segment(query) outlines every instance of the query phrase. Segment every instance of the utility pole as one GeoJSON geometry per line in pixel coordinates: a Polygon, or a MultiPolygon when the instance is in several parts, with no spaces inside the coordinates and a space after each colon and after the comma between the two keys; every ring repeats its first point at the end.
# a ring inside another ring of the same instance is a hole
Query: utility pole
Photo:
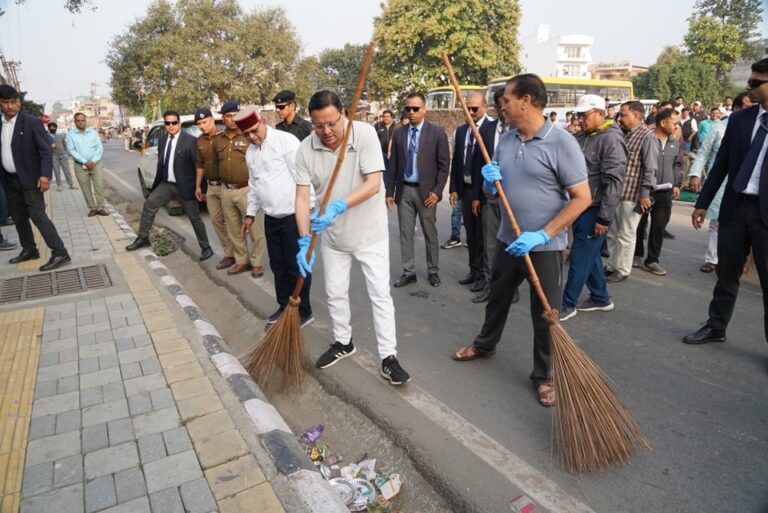
{"type": "Polygon", "coordinates": [[[21,61],[8,61],[3,54],[0,54],[0,59],[8,81],[17,91],[20,91],[20,85],[16,71],[21,69],[21,61]]]}

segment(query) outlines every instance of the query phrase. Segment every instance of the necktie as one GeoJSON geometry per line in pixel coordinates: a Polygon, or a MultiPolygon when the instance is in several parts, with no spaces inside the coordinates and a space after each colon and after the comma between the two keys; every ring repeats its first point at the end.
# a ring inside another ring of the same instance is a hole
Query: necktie
{"type": "Polygon", "coordinates": [[[414,167],[414,163],[416,151],[416,135],[418,131],[416,127],[411,127],[411,130],[408,147],[408,159],[404,173],[405,177],[409,178],[413,175],[414,167]]]}
{"type": "Polygon", "coordinates": [[[169,163],[172,149],[173,135],[169,135],[169,138],[166,144],[166,149],[163,162],[163,181],[168,181],[169,175],[169,163]]]}
{"type": "Polygon", "coordinates": [[[475,143],[474,133],[470,130],[466,148],[465,151],[465,156],[463,172],[464,180],[466,184],[471,184],[472,164],[472,156],[474,151],[475,143]]]}
{"type": "Polygon", "coordinates": [[[748,185],[766,137],[766,133],[768,133],[768,113],[764,112],[761,116],[759,126],[746,155],[740,167],[735,180],[733,182],[733,189],[740,193],[744,191],[748,185]]]}

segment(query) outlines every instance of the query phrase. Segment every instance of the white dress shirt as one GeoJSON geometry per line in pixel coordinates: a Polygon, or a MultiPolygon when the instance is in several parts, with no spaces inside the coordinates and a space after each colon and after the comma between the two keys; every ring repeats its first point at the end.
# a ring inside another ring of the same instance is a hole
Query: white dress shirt
{"type": "Polygon", "coordinates": [[[168,169],[168,183],[176,183],[176,180],[174,170],[174,165],[176,149],[176,146],[181,133],[177,133],[171,139],[170,135],[166,143],[166,147],[164,148],[167,154],[168,149],[167,145],[170,141],[171,147],[171,152],[169,156],[168,169]]]}
{"type": "MultiPolygon", "coordinates": [[[[759,191],[759,186],[762,166],[766,156],[766,150],[768,147],[768,134],[763,143],[763,145],[752,172],[750,180],[743,193],[753,195],[758,195],[759,191]]],[[[750,141],[754,139],[760,125],[760,117],[767,111],[760,105],[750,141]]]]}
{"type": "Polygon", "coordinates": [[[11,173],[17,173],[13,158],[11,146],[15,125],[18,115],[17,115],[12,118],[7,120],[5,116],[2,116],[2,147],[0,150],[2,153],[1,157],[2,165],[6,172],[11,173]]]}
{"type": "Polygon", "coordinates": [[[508,130],[509,126],[504,123],[499,122],[496,126],[496,132],[494,140],[494,155],[499,143],[501,138],[508,130]]]}
{"type": "MultiPolygon", "coordinates": [[[[286,217],[295,213],[296,180],[295,163],[296,153],[301,143],[298,138],[290,133],[277,130],[267,126],[265,139],[261,145],[250,144],[246,152],[246,161],[249,173],[249,187],[247,201],[246,215],[254,217],[260,208],[266,215],[276,218],[286,217]]],[[[314,194],[310,206],[314,204],[314,194]]]]}

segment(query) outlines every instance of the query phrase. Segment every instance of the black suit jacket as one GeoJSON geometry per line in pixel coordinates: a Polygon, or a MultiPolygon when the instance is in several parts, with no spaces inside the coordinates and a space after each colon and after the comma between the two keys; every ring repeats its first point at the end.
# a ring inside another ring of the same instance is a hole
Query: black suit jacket
{"type": "MultiPolygon", "coordinates": [[[[173,168],[176,181],[177,193],[182,200],[189,200],[194,199],[195,185],[196,161],[196,152],[197,150],[196,139],[188,133],[181,131],[178,136],[179,138],[176,144],[173,168]]],[[[162,180],[162,171],[166,145],[168,138],[167,133],[160,137],[158,144],[158,155],[156,175],[152,188],[154,189],[162,180]]]]}
{"type": "MultiPolygon", "coordinates": [[[[486,163],[484,157],[477,146],[477,150],[474,155],[472,175],[473,195],[472,200],[479,200],[484,204],[486,200],[486,197],[482,190],[484,181],[482,174],[482,168],[486,163]]],[[[497,135],[497,128],[501,121],[497,119],[490,122],[485,122],[479,129],[482,140],[490,157],[493,159],[494,155],[494,148],[497,135]]]]}
{"type": "MultiPolygon", "coordinates": [[[[456,192],[459,199],[463,199],[464,175],[464,157],[466,136],[470,126],[466,123],[457,128],[454,141],[454,149],[452,161],[449,188],[450,193],[456,192]]],[[[479,149],[479,145],[476,142],[472,154],[467,156],[467,165],[471,168],[470,173],[473,191],[472,197],[465,199],[470,200],[478,199],[474,194],[477,184],[477,174],[474,168],[477,155],[482,158],[482,154],[479,149]]],[[[496,123],[487,118],[483,118],[483,122],[479,128],[482,138],[482,130],[485,126],[496,123]]],[[[481,189],[483,183],[479,184],[481,189]]],[[[480,174],[480,180],[482,181],[482,177],[480,174]]]]}
{"type": "MultiPolygon", "coordinates": [[[[16,119],[11,144],[11,149],[18,177],[24,189],[36,189],[38,180],[42,175],[50,180],[52,176],[52,155],[49,136],[40,120],[24,112],[19,112],[16,119]]],[[[0,153],[2,150],[2,130],[0,130],[0,153]]],[[[0,180],[5,181],[5,173],[0,173],[0,180]]]]}
{"type": "MultiPolygon", "coordinates": [[[[733,188],[738,172],[751,144],[752,133],[760,106],[753,106],[731,114],[720,147],[708,176],[703,185],[695,206],[699,208],[707,209],[726,177],[728,178],[728,183],[725,189],[719,212],[719,222],[727,221],[730,217],[738,200],[738,192],[733,188]]],[[[759,206],[763,224],[768,226],[768,173],[762,173],[760,177],[759,192],[759,206]]]]}
{"type": "MultiPolygon", "coordinates": [[[[420,135],[417,158],[417,164],[419,175],[419,187],[422,199],[426,199],[430,192],[435,193],[440,201],[449,173],[449,165],[450,157],[448,141],[445,131],[442,127],[431,123],[425,120],[420,135]]],[[[388,182],[386,188],[386,197],[395,197],[395,202],[399,204],[402,196],[404,176],[404,172],[408,158],[408,145],[410,125],[396,131],[392,143],[392,152],[388,167],[388,182]]]]}

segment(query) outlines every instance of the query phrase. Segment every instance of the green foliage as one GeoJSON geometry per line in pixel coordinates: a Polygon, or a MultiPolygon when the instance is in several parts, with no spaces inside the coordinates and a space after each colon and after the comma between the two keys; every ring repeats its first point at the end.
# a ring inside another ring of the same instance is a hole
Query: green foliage
{"type": "Polygon", "coordinates": [[[684,37],[684,42],[689,52],[696,60],[715,66],[718,78],[723,80],[725,74],[732,66],[734,62],[744,55],[748,54],[750,45],[743,39],[737,26],[729,23],[720,21],[711,15],[692,18],[689,23],[689,31],[684,37]]]}
{"type": "Polygon", "coordinates": [[[289,81],[291,88],[296,95],[297,103],[299,107],[306,107],[308,101],[311,96],[317,89],[316,78],[320,71],[320,65],[316,56],[310,56],[304,58],[299,61],[289,81]]]}
{"type": "Polygon", "coordinates": [[[451,58],[457,77],[462,84],[485,84],[494,77],[515,74],[520,68],[518,59],[519,45],[517,37],[521,13],[518,0],[465,0],[461,2],[445,2],[441,0],[391,0],[382,5],[383,13],[374,21],[374,38],[377,48],[370,75],[371,88],[380,99],[403,99],[408,93],[416,91],[424,92],[432,87],[449,84],[440,54],[444,49],[451,58]]]}
{"type": "Polygon", "coordinates": [[[760,0],[698,0],[694,5],[695,17],[708,16],[715,17],[723,23],[727,23],[737,27],[742,40],[746,41],[758,35],[757,29],[761,21],[763,12],[763,2],[760,0]]]}
{"type": "Polygon", "coordinates": [[[636,95],[640,98],[655,98],[661,100],[671,99],[677,96],[683,96],[687,101],[700,100],[706,105],[716,103],[722,99],[724,90],[716,77],[714,65],[704,63],[693,57],[683,57],[675,64],[653,64],[648,71],[637,76],[633,80],[636,95]]]}
{"type": "Polygon", "coordinates": [[[19,96],[21,103],[21,110],[27,113],[36,117],[43,117],[45,105],[36,103],[30,100],[26,99],[27,91],[19,91],[19,96]]]}
{"type": "Polygon", "coordinates": [[[149,8],[145,17],[137,21],[111,42],[106,61],[112,72],[113,97],[117,103],[138,111],[148,103],[154,111],[153,119],[166,107],[188,113],[200,106],[232,98],[259,104],[267,103],[278,89],[286,87],[297,65],[300,44],[284,10],[280,8],[262,9],[245,14],[236,0],[179,0],[174,5],[165,0],[156,0],[149,8]]]}
{"type": "Polygon", "coordinates": [[[675,65],[682,59],[684,55],[682,51],[678,46],[674,45],[666,45],[662,50],[662,51],[657,58],[656,64],[660,64],[675,65]]]}
{"type": "Polygon", "coordinates": [[[319,54],[318,67],[313,77],[315,90],[328,89],[338,93],[344,106],[350,106],[365,54],[368,45],[358,45],[346,44],[342,49],[326,49],[319,54]]]}

